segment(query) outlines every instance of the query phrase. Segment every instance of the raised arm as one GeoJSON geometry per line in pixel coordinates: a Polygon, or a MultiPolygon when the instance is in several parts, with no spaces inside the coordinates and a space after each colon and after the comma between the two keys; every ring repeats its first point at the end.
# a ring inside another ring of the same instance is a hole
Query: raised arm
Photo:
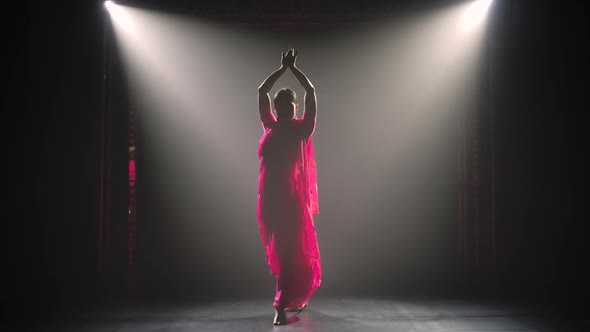
{"type": "Polygon", "coordinates": [[[277,121],[271,110],[271,99],[269,93],[274,85],[280,77],[284,74],[288,67],[285,63],[286,54],[282,52],[281,67],[275,71],[269,76],[265,80],[258,88],[258,102],[260,118],[265,129],[270,125],[270,123],[277,121]]]}
{"type": "MultiPolygon", "coordinates": [[[[315,128],[316,121],[317,107],[317,103],[315,91],[315,88],[307,77],[295,64],[295,58],[289,65],[290,69],[296,78],[298,82],[305,91],[304,100],[304,108],[303,117],[305,136],[308,137],[312,134],[315,128]]],[[[291,50],[293,57],[296,58],[299,52],[291,50]]]]}

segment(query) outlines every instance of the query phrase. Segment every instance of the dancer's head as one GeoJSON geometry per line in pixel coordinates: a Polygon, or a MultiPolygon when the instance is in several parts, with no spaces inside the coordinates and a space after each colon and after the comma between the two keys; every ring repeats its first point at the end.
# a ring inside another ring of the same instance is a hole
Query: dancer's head
{"type": "Polygon", "coordinates": [[[276,111],[278,119],[291,119],[295,117],[296,112],[298,108],[298,103],[296,99],[296,95],[294,91],[288,88],[283,88],[277,92],[274,98],[274,107],[276,111]]]}

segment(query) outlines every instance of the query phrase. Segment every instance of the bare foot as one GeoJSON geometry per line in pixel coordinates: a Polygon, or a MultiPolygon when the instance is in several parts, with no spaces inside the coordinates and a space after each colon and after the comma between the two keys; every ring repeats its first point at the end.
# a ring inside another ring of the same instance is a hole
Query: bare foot
{"type": "Polygon", "coordinates": [[[305,303],[299,306],[295,307],[289,307],[285,308],[285,311],[288,312],[292,312],[301,311],[306,308],[308,307],[308,302],[305,303]]]}
{"type": "Polygon", "coordinates": [[[287,325],[287,319],[286,315],[285,310],[284,308],[275,308],[275,314],[273,322],[273,325],[287,325]]]}

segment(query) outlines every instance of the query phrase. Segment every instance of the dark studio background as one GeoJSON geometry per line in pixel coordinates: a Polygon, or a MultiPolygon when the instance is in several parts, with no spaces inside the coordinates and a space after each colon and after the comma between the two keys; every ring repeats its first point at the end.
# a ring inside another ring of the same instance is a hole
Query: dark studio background
{"type": "MultiPolygon", "coordinates": [[[[22,229],[7,252],[16,254],[14,269],[18,287],[10,287],[8,301],[17,314],[22,307],[50,313],[62,307],[132,299],[142,301],[260,296],[259,289],[269,288],[262,296],[272,295],[272,281],[265,279],[254,285],[243,285],[238,277],[211,272],[229,270],[210,262],[217,252],[209,247],[212,236],[203,225],[202,252],[191,254],[193,269],[187,274],[187,263],[177,256],[183,245],[178,233],[153,220],[165,217],[167,211],[150,206],[149,180],[145,181],[138,197],[144,204],[146,218],[138,222],[139,232],[160,244],[151,244],[138,239],[138,290],[128,296],[126,273],[127,145],[127,114],[113,112],[112,143],[112,242],[108,267],[98,274],[97,225],[99,214],[99,124],[102,96],[104,13],[98,0],[58,6],[50,2],[36,2],[29,5],[27,58],[28,80],[25,91],[29,109],[24,115],[27,177],[32,183],[26,205],[26,222],[17,225],[22,229]]],[[[442,248],[436,265],[419,278],[403,278],[403,273],[385,263],[379,267],[391,274],[374,278],[370,286],[347,287],[346,276],[322,289],[318,295],[414,295],[489,296],[574,306],[589,295],[589,274],[585,269],[588,260],[585,189],[582,180],[586,173],[583,113],[587,112],[588,46],[589,39],[587,5],[526,0],[508,1],[497,0],[489,26],[491,30],[494,76],[492,83],[495,114],[496,258],[485,256],[477,263],[460,255],[455,228],[441,232],[439,239],[442,248]]],[[[189,1],[134,1],[146,7],[219,16],[236,16],[267,11],[269,16],[299,12],[299,4],[311,1],[291,1],[289,8],[267,1],[200,1],[197,6],[189,1]]],[[[334,1],[318,1],[318,5],[306,15],[323,18],[332,29],[337,29],[339,20],[382,13],[383,9],[414,8],[442,5],[445,1],[397,1],[343,5],[334,1]]],[[[120,65],[115,58],[113,74],[113,109],[125,110],[129,101],[120,65]]],[[[259,260],[252,264],[225,257],[243,270],[243,279],[250,280],[267,275],[261,250],[259,260]]],[[[203,205],[203,219],[211,218],[212,211],[205,210],[209,200],[204,192],[196,201],[203,205]]],[[[414,254],[413,259],[428,263],[427,252],[414,254]]],[[[382,239],[403,235],[373,234],[366,235],[382,239]]],[[[239,234],[229,231],[227,241],[236,240],[239,234]]],[[[387,263],[388,251],[380,251],[380,258],[387,263]]],[[[137,158],[139,163],[149,160],[147,153],[137,158]]],[[[144,178],[153,172],[145,163],[144,178]]],[[[489,101],[484,94],[480,103],[487,106],[489,101]]],[[[362,251],[363,244],[353,243],[356,250],[362,251]]]]}

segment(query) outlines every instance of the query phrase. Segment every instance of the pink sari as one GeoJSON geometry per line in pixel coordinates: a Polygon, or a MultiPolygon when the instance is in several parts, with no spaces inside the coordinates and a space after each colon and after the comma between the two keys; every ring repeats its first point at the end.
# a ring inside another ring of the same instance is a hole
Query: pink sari
{"type": "Polygon", "coordinates": [[[286,122],[273,122],[265,125],[265,131],[260,141],[258,154],[260,159],[260,165],[257,216],[262,240],[271,274],[277,277],[276,292],[273,307],[294,307],[306,303],[321,283],[321,266],[319,250],[314,224],[313,215],[318,214],[317,177],[312,139],[311,136],[306,137],[303,120],[294,119],[286,122]]]}

